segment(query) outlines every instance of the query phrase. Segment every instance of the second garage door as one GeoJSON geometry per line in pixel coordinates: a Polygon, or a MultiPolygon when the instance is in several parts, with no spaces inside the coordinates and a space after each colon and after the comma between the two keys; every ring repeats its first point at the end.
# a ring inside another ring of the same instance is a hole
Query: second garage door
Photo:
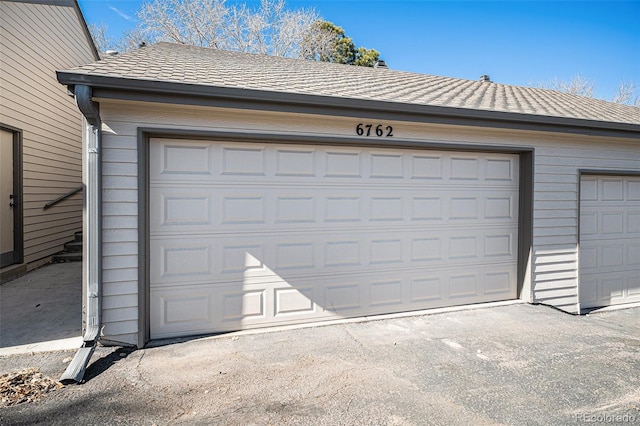
{"type": "Polygon", "coordinates": [[[152,138],[150,142],[149,194],[150,200],[150,322],[152,338],[207,333],[511,299],[517,298],[518,155],[441,152],[420,150],[263,144],[152,138]]]}
{"type": "Polygon", "coordinates": [[[580,205],[580,291],[581,308],[585,309],[640,302],[640,176],[598,176],[586,175],[581,178],[580,205]]]}

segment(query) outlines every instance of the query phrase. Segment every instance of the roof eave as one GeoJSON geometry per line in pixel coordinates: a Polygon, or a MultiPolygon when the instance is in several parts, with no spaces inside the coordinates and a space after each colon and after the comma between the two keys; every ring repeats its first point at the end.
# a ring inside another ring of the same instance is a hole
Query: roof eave
{"type": "Polygon", "coordinates": [[[570,133],[597,136],[640,138],[640,125],[625,123],[588,120],[566,117],[559,117],[432,105],[426,105],[281,92],[232,87],[225,87],[143,79],[132,79],[122,77],[62,71],[58,71],[57,76],[60,83],[68,86],[85,85],[93,87],[93,98],[115,99],[206,106],[211,106],[319,114],[336,114],[363,118],[478,126],[570,133]]]}

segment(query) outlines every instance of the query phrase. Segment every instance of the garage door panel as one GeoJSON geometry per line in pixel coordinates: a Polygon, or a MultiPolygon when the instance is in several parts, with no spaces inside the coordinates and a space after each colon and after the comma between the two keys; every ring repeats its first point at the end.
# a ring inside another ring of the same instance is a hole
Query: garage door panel
{"type": "Polygon", "coordinates": [[[275,176],[290,177],[315,177],[317,168],[315,165],[316,164],[315,155],[315,150],[307,148],[277,148],[275,152],[276,157],[275,162],[275,176]]]}
{"type": "Polygon", "coordinates": [[[508,184],[512,184],[517,183],[518,179],[517,174],[518,166],[514,158],[508,158],[500,157],[492,158],[489,154],[486,158],[485,176],[483,177],[488,181],[498,182],[496,181],[504,182],[508,184]]]}
{"type": "Polygon", "coordinates": [[[346,147],[331,147],[168,140],[152,140],[150,160],[150,275],[152,338],[350,317],[515,298],[517,269],[518,156],[512,155],[346,147]]]}
{"type": "Polygon", "coordinates": [[[626,264],[632,267],[640,267],[640,242],[633,242],[628,244],[626,254],[627,254],[626,259],[626,264]]]}
{"type": "Polygon", "coordinates": [[[365,308],[366,304],[363,299],[362,286],[357,282],[352,282],[347,278],[338,284],[334,283],[328,283],[324,289],[325,296],[323,300],[324,311],[340,313],[346,313],[350,311],[359,312],[365,308]]]}
{"type": "Polygon", "coordinates": [[[580,214],[580,297],[582,306],[586,308],[628,303],[638,301],[636,290],[640,285],[638,279],[640,274],[640,203],[637,199],[636,188],[640,187],[640,177],[624,176],[582,176],[581,181],[580,214]]]}
{"type": "Polygon", "coordinates": [[[228,290],[221,292],[217,308],[221,315],[221,322],[227,322],[265,320],[268,314],[266,305],[267,301],[267,289],[246,290],[242,291],[232,288],[228,290]]]}
{"type": "Polygon", "coordinates": [[[481,256],[495,258],[504,258],[512,260],[515,260],[517,255],[515,243],[517,236],[513,231],[506,231],[498,232],[489,230],[484,237],[484,250],[481,256]]]}
{"type": "Polygon", "coordinates": [[[640,201],[640,180],[627,180],[627,200],[630,201],[640,201]]]}
{"type": "Polygon", "coordinates": [[[370,155],[370,177],[375,178],[404,178],[406,168],[403,163],[403,153],[378,153],[372,152],[370,155]]]}
{"type": "Polygon", "coordinates": [[[601,224],[601,229],[600,234],[606,235],[610,238],[624,233],[624,220],[623,222],[624,213],[621,211],[610,211],[608,212],[602,212],[600,216],[601,224]]]}
{"type": "MultiPolygon", "coordinates": [[[[476,294],[480,294],[501,292],[515,294],[512,285],[512,281],[515,277],[515,269],[510,262],[498,263],[493,264],[488,268],[480,262],[450,266],[445,264],[433,267],[427,266],[399,269],[395,268],[379,269],[370,268],[363,272],[355,268],[350,271],[344,271],[314,275],[276,273],[266,268],[264,272],[254,274],[246,273],[237,273],[229,276],[225,279],[211,280],[206,278],[188,280],[188,284],[175,277],[165,282],[156,282],[152,287],[152,291],[170,289],[177,287],[173,284],[179,284],[178,288],[196,287],[200,286],[216,288],[253,289],[268,288],[273,285],[279,285],[299,289],[317,285],[321,287],[337,282],[362,282],[368,285],[380,279],[384,281],[397,280],[399,276],[411,282],[416,281],[410,287],[418,289],[417,285],[438,282],[446,287],[450,284],[451,270],[461,276],[468,276],[476,274],[474,279],[478,284],[476,294]],[[509,287],[505,285],[508,281],[509,287]]],[[[441,298],[448,293],[441,293],[441,298]]]]}
{"type": "Polygon", "coordinates": [[[263,234],[258,238],[254,235],[185,234],[162,238],[152,237],[151,254],[154,261],[150,272],[152,284],[208,279],[212,282],[224,282],[228,280],[269,278],[275,274],[293,277],[304,276],[310,273],[317,275],[359,271],[365,266],[368,270],[383,271],[389,269],[409,272],[416,267],[451,267],[476,266],[488,258],[493,262],[517,262],[517,232],[512,229],[493,228],[485,229],[467,227],[461,230],[453,231],[434,228],[402,230],[390,228],[389,233],[374,229],[352,230],[350,238],[344,238],[344,232],[326,233],[321,230],[263,234]]]}
{"type": "Polygon", "coordinates": [[[210,244],[199,244],[181,244],[173,247],[161,246],[160,273],[162,278],[168,278],[181,277],[184,279],[192,279],[197,276],[211,276],[213,273],[213,250],[210,244]]]}
{"type": "Polygon", "coordinates": [[[517,296],[512,287],[512,283],[516,278],[511,268],[507,268],[506,270],[499,270],[501,268],[497,268],[498,270],[486,271],[484,277],[484,295],[488,296],[497,295],[507,296],[514,299],[517,296]]]}
{"type": "Polygon", "coordinates": [[[584,305],[595,307],[640,302],[640,285],[635,277],[631,277],[619,271],[611,271],[607,272],[602,272],[596,275],[588,275],[580,280],[580,292],[581,301],[584,305]]]}
{"type": "Polygon", "coordinates": [[[293,315],[303,315],[314,314],[316,309],[316,305],[313,301],[316,299],[314,295],[315,288],[311,285],[310,285],[296,288],[276,288],[274,291],[274,317],[290,317],[293,315]]]}
{"type": "Polygon", "coordinates": [[[464,181],[465,185],[474,185],[489,182],[494,185],[517,185],[519,162],[517,156],[508,157],[490,154],[431,153],[417,151],[393,152],[386,150],[366,150],[359,148],[313,148],[308,146],[226,143],[151,138],[152,147],[150,155],[150,181],[196,180],[201,183],[216,182],[236,179],[250,181],[257,176],[264,176],[271,179],[295,177],[308,178],[325,178],[326,183],[341,182],[343,177],[356,178],[346,180],[381,180],[396,181],[401,178],[405,180],[464,181]]]}
{"type": "Polygon", "coordinates": [[[252,176],[266,176],[266,170],[265,147],[239,147],[222,147],[222,166],[220,172],[223,175],[235,176],[237,175],[252,176]]]}
{"type": "Polygon", "coordinates": [[[595,274],[612,270],[619,271],[636,271],[640,265],[640,261],[638,256],[640,253],[640,243],[631,242],[624,240],[614,240],[588,241],[581,244],[580,253],[580,269],[582,274],[595,274]]]}
{"type": "Polygon", "coordinates": [[[507,300],[516,297],[512,284],[514,277],[510,265],[478,271],[473,268],[452,271],[415,270],[415,278],[398,279],[396,273],[358,275],[341,277],[339,281],[334,277],[305,278],[291,283],[281,279],[271,283],[239,283],[235,285],[212,286],[208,284],[183,286],[179,289],[158,287],[151,290],[151,302],[160,306],[155,311],[152,323],[152,334],[157,338],[183,335],[186,328],[192,334],[216,331],[225,331],[281,324],[300,323],[362,315],[371,315],[499,300],[507,300]]]}
{"type": "Polygon", "coordinates": [[[224,194],[221,201],[220,224],[225,225],[256,224],[264,224],[267,222],[266,215],[266,196],[262,194],[252,193],[246,193],[236,195],[228,194],[224,194]]]}
{"type": "Polygon", "coordinates": [[[150,313],[151,334],[164,337],[181,335],[183,330],[188,329],[194,334],[210,330],[214,320],[214,304],[213,289],[201,286],[191,286],[178,289],[167,289],[160,291],[151,291],[150,298],[150,303],[154,308],[150,313]]]}
{"type": "Polygon", "coordinates": [[[600,189],[601,193],[599,198],[603,201],[624,201],[624,179],[620,178],[601,178],[599,184],[600,189]]]}
{"type": "Polygon", "coordinates": [[[455,154],[450,157],[449,164],[449,178],[453,180],[473,180],[477,181],[480,180],[480,166],[478,158],[474,156],[470,156],[455,154]]]}
{"type": "Polygon", "coordinates": [[[598,300],[597,278],[593,276],[584,276],[580,275],[580,300],[582,305],[587,306],[597,306],[598,300]]]}
{"type": "Polygon", "coordinates": [[[410,280],[409,294],[410,302],[416,304],[434,303],[444,299],[443,293],[444,289],[443,284],[443,277],[439,275],[426,275],[422,276],[418,274],[410,280]]]}
{"type": "MultiPolygon", "coordinates": [[[[618,206],[619,211],[609,210],[611,211],[596,212],[592,211],[595,207],[583,207],[584,212],[581,212],[580,227],[581,241],[600,241],[609,239],[614,240],[621,238],[629,240],[640,238],[640,213],[633,211],[624,211],[635,207],[631,205],[618,206]]],[[[635,208],[640,210],[640,205],[635,208]]]]}
{"type": "MultiPolygon", "coordinates": [[[[158,233],[211,230],[214,225],[219,233],[226,228],[236,230],[236,225],[269,225],[268,230],[277,228],[288,229],[293,223],[310,227],[350,228],[354,226],[378,227],[383,226],[440,226],[443,222],[454,221],[456,225],[470,224],[474,226],[479,224],[512,226],[518,215],[517,196],[505,195],[505,191],[485,190],[483,194],[471,195],[474,191],[453,189],[425,191],[425,195],[415,195],[416,191],[400,190],[393,192],[353,191],[316,189],[310,194],[308,189],[295,192],[288,188],[272,188],[261,191],[241,189],[229,190],[214,188],[179,188],[153,185],[150,190],[150,227],[151,235],[158,233]]],[[[635,229],[640,218],[626,218],[626,228],[635,229]]],[[[608,229],[615,230],[614,226],[620,227],[620,217],[613,217],[608,229]]]]}
{"type": "Polygon", "coordinates": [[[386,307],[383,309],[397,310],[395,309],[403,310],[396,307],[403,305],[404,301],[403,281],[399,279],[378,279],[370,282],[368,286],[369,294],[369,306],[373,308],[377,308],[386,307]]]}
{"type": "Polygon", "coordinates": [[[288,193],[275,195],[275,224],[311,224],[316,222],[317,212],[316,214],[317,204],[316,198],[305,193],[288,193]]]}
{"type": "Polygon", "coordinates": [[[623,299],[624,293],[624,277],[618,273],[612,273],[614,274],[607,275],[603,274],[599,276],[597,280],[598,286],[598,296],[599,300],[604,300],[609,299],[609,303],[613,303],[617,300],[623,299]]]}
{"type": "Polygon", "coordinates": [[[211,191],[187,189],[171,189],[151,187],[149,193],[150,203],[150,229],[152,233],[157,230],[169,230],[173,229],[177,232],[193,229],[204,229],[213,225],[214,221],[213,209],[214,203],[213,197],[211,191]]]}
{"type": "Polygon", "coordinates": [[[484,196],[484,219],[493,221],[500,220],[506,220],[510,222],[517,219],[517,201],[515,196],[511,195],[506,195],[503,193],[491,193],[484,196]]]}
{"type": "Polygon", "coordinates": [[[628,212],[626,215],[626,233],[630,236],[635,236],[640,237],[640,212],[628,212]]]}
{"type": "Polygon", "coordinates": [[[193,280],[205,280],[212,279],[216,273],[215,266],[216,250],[211,242],[201,239],[170,238],[161,240],[155,239],[150,239],[150,257],[153,261],[150,270],[150,281],[152,285],[164,282],[181,282],[193,280]]]}
{"type": "Polygon", "coordinates": [[[190,180],[200,180],[209,176],[214,175],[212,145],[206,142],[188,141],[180,140],[165,140],[161,143],[156,143],[152,140],[153,146],[156,148],[150,150],[150,179],[169,179],[177,177],[190,180]]]}
{"type": "Polygon", "coordinates": [[[580,219],[580,233],[581,241],[586,241],[592,236],[596,236],[598,233],[599,226],[598,228],[598,213],[591,211],[584,211],[584,206],[581,212],[580,219]]]}
{"type": "Polygon", "coordinates": [[[627,277],[627,281],[626,285],[627,291],[628,296],[632,302],[640,301],[640,283],[636,277],[627,277]]]}
{"type": "Polygon", "coordinates": [[[453,299],[458,298],[473,299],[480,294],[478,273],[474,271],[459,271],[449,277],[449,297],[453,299]]]}
{"type": "Polygon", "coordinates": [[[360,151],[356,151],[348,152],[348,150],[327,150],[324,154],[324,168],[322,176],[332,178],[348,178],[346,179],[360,178],[364,177],[363,167],[365,164],[360,151]]]}

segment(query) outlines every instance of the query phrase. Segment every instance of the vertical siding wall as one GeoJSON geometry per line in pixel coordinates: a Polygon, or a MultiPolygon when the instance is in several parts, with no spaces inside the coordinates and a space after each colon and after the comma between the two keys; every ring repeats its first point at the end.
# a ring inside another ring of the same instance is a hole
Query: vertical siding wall
{"type": "MultiPolygon", "coordinates": [[[[111,102],[101,101],[101,113],[105,126],[102,151],[103,165],[103,313],[105,340],[135,345],[138,341],[138,260],[137,173],[137,132],[139,127],[180,129],[202,131],[228,131],[233,130],[314,135],[353,136],[358,119],[249,112],[245,111],[111,102]]],[[[429,143],[472,144],[535,149],[533,254],[531,260],[533,301],[553,305],[574,314],[578,308],[578,169],[640,170],[640,151],[637,141],[542,133],[463,128],[390,122],[394,129],[395,138],[429,143]]]]}
{"type": "Polygon", "coordinates": [[[23,130],[24,242],[24,260],[28,264],[61,251],[64,243],[73,238],[73,232],[82,230],[82,192],[47,210],[42,209],[45,204],[81,185],[82,120],[74,99],[66,94],[66,88],[57,82],[55,70],[75,67],[96,60],[73,7],[8,2],[0,2],[0,25],[1,70],[0,77],[0,122],[23,130]]]}

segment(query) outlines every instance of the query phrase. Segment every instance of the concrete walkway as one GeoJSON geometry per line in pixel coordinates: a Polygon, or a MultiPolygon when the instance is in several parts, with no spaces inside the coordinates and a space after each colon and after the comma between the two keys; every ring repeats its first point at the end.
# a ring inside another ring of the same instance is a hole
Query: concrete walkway
{"type": "MultiPolygon", "coordinates": [[[[546,306],[518,305],[254,334],[242,333],[185,341],[138,350],[122,348],[98,348],[85,375],[87,382],[52,392],[38,402],[0,409],[0,424],[33,424],[224,425],[495,425],[640,424],[640,309],[635,308],[574,317],[546,306]]],[[[65,351],[0,357],[0,373],[26,367],[36,367],[54,379],[61,375],[74,351],[65,351]]]]}
{"type": "Polygon", "coordinates": [[[9,282],[0,285],[0,355],[78,348],[81,344],[82,320],[82,262],[70,262],[45,265],[9,282]]]}

